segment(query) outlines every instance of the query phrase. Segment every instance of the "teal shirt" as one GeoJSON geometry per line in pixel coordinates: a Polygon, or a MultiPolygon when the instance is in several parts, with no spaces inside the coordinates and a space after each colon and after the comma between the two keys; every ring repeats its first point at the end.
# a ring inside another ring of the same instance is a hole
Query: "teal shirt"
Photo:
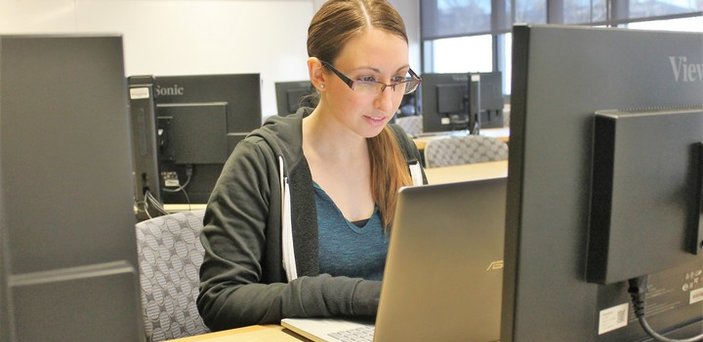
{"type": "Polygon", "coordinates": [[[319,235],[319,263],[320,273],[327,273],[333,276],[345,276],[370,280],[382,280],[386,256],[388,248],[388,237],[383,228],[380,214],[377,208],[372,215],[362,226],[358,226],[346,219],[333,201],[318,184],[314,183],[315,197],[317,211],[319,235]]]}

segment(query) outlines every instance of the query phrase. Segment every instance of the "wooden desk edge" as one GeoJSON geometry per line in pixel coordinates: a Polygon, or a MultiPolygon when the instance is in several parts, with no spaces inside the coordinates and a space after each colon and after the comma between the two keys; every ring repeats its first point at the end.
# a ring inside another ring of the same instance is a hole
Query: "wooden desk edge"
{"type": "Polygon", "coordinates": [[[238,335],[260,331],[262,332],[274,330],[281,331],[285,328],[279,325],[253,325],[240,328],[233,329],[216,332],[214,332],[198,335],[170,340],[167,341],[172,342],[205,342],[212,339],[217,339],[226,337],[230,337],[234,338],[238,335]]]}

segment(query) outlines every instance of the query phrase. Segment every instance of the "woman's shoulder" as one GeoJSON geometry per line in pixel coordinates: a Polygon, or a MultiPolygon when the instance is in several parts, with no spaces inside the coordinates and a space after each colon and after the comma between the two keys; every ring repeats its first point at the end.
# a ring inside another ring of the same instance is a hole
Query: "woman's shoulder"
{"type": "Polygon", "coordinates": [[[270,117],[264,122],[262,126],[252,131],[235,146],[233,155],[238,156],[248,156],[252,158],[262,158],[277,161],[279,157],[283,157],[287,165],[292,165],[299,159],[302,152],[301,146],[302,142],[302,118],[296,118],[296,114],[284,117],[270,117]]]}
{"type": "Polygon", "coordinates": [[[402,127],[394,123],[389,123],[388,126],[397,138],[401,145],[408,145],[413,143],[411,137],[406,133],[402,127]]]}

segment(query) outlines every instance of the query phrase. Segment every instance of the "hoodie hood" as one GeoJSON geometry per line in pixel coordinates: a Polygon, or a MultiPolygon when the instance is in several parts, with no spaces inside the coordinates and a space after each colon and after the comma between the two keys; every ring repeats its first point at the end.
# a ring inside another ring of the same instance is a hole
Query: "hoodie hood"
{"type": "Polygon", "coordinates": [[[274,154],[283,158],[286,166],[287,173],[296,168],[304,158],[302,148],[302,119],[312,112],[312,108],[302,107],[296,113],[285,116],[272,116],[265,121],[261,128],[252,132],[249,136],[259,136],[270,146],[274,154]]]}

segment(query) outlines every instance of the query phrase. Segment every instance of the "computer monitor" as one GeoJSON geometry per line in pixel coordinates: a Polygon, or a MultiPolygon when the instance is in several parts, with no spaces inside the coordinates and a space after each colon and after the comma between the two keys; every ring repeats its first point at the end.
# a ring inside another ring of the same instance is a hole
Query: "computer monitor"
{"type": "Polygon", "coordinates": [[[97,35],[0,35],[0,220],[0,341],[142,341],[145,335],[140,297],[138,260],[133,206],[128,101],[124,70],[122,37],[97,35]]]}
{"type": "Polygon", "coordinates": [[[649,276],[644,316],[654,330],[669,337],[686,338],[703,332],[703,262],[700,229],[696,238],[693,232],[700,218],[700,169],[698,146],[703,139],[703,116],[700,108],[703,97],[703,34],[539,25],[514,26],[509,165],[501,341],[650,341],[635,315],[625,279],[649,276]],[[691,244],[698,244],[698,254],[692,254],[691,244]],[[602,112],[610,109],[622,109],[617,112],[602,112]]]}
{"type": "Polygon", "coordinates": [[[480,108],[479,80],[467,73],[429,73],[422,75],[422,82],[419,90],[421,94],[421,110],[423,118],[423,133],[428,133],[450,131],[475,131],[478,126],[478,108],[480,108]]]}
{"type": "Polygon", "coordinates": [[[162,204],[158,154],[157,131],[157,124],[155,108],[153,76],[133,76],[128,78],[130,104],[131,132],[132,144],[133,190],[137,211],[137,216],[144,219],[162,214],[160,205],[162,204]]]}
{"type": "Polygon", "coordinates": [[[275,86],[278,115],[281,116],[285,116],[296,112],[301,106],[308,107],[315,107],[316,105],[314,97],[312,95],[316,92],[310,81],[290,81],[288,82],[276,82],[275,86]]]}
{"type": "Polygon", "coordinates": [[[495,72],[491,72],[471,73],[480,75],[480,104],[481,108],[480,115],[480,128],[500,128],[504,126],[504,115],[503,111],[504,105],[504,99],[502,91],[502,74],[499,70],[495,72]]]}
{"type": "Polygon", "coordinates": [[[235,145],[250,132],[261,125],[260,74],[214,74],[209,75],[157,76],[133,76],[129,78],[133,135],[135,150],[135,197],[142,211],[152,210],[153,215],[160,203],[206,203],[225,162],[235,145]],[[150,189],[153,199],[144,194],[145,189],[150,189]]]}

